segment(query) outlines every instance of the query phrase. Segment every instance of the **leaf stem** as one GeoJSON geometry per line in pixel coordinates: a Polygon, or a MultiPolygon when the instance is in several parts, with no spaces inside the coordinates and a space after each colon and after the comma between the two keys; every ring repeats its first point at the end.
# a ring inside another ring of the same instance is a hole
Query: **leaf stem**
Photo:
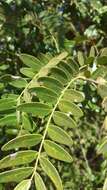
{"type": "Polygon", "coordinates": [[[54,113],[61,99],[66,91],[73,82],[79,78],[79,76],[78,76],[74,78],[73,78],[63,90],[56,103],[51,113],[47,123],[46,128],[44,132],[42,140],[40,145],[38,154],[35,165],[33,175],[32,173],[31,180],[32,180],[34,176],[37,169],[38,164],[40,157],[44,142],[45,138],[46,137],[49,126],[54,113]]]}

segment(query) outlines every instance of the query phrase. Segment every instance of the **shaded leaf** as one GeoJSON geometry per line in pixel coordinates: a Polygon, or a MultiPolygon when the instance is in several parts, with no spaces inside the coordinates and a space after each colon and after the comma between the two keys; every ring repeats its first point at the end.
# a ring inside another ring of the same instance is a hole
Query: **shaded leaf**
{"type": "Polygon", "coordinates": [[[1,118],[0,120],[0,124],[1,128],[3,126],[11,126],[9,125],[14,126],[17,124],[17,120],[16,115],[12,114],[11,115],[7,115],[1,118]]]}
{"type": "Polygon", "coordinates": [[[54,78],[50,77],[40,77],[38,80],[38,82],[44,86],[46,86],[48,88],[52,89],[56,92],[58,93],[59,92],[63,89],[63,84],[61,82],[54,78]]]}
{"type": "Polygon", "coordinates": [[[15,108],[16,102],[15,100],[7,98],[2,98],[4,99],[0,99],[0,111],[10,110],[14,108],[15,108]]]}
{"type": "Polygon", "coordinates": [[[30,113],[35,114],[36,117],[36,115],[39,116],[43,116],[48,115],[51,111],[51,107],[45,104],[37,102],[33,102],[35,103],[24,103],[18,106],[17,109],[17,110],[21,110],[19,111],[30,113]]]}
{"type": "Polygon", "coordinates": [[[11,82],[9,83],[10,85],[15,87],[18,88],[22,88],[26,87],[27,83],[28,82],[24,79],[20,77],[13,77],[11,82]]]}
{"type": "Polygon", "coordinates": [[[30,89],[30,93],[31,92],[36,95],[39,96],[37,97],[44,101],[49,102],[55,102],[58,96],[59,95],[55,94],[57,93],[52,90],[48,88],[44,87],[37,87],[30,89]]]}

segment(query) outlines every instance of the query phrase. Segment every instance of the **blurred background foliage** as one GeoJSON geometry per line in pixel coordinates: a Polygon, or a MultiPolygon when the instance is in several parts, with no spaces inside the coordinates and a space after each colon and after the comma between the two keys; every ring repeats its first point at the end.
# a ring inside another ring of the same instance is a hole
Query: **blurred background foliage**
{"type": "MultiPolygon", "coordinates": [[[[0,97],[5,96],[9,93],[13,93],[13,89],[8,84],[9,76],[5,78],[8,73],[18,76],[20,72],[19,72],[21,64],[17,54],[23,53],[27,53],[38,57],[40,53],[45,53],[49,52],[53,55],[64,50],[68,51],[72,55],[76,56],[79,50],[88,56],[90,48],[94,45],[96,52],[107,45],[107,0],[0,0],[0,97]]],[[[62,175],[64,190],[101,190],[107,171],[107,164],[102,155],[97,155],[96,150],[97,146],[106,132],[103,128],[103,121],[106,113],[102,110],[101,103],[101,97],[98,95],[95,87],[89,83],[85,82],[78,83],[78,89],[84,91],[86,98],[83,104],[84,116],[79,122],[79,126],[78,131],[74,131],[72,137],[74,140],[74,145],[72,148],[74,155],[74,161],[72,165],[58,163],[57,167],[62,175]]],[[[5,138],[10,139],[14,134],[4,128],[0,128],[0,142],[1,146],[5,142],[5,138]]],[[[86,74],[90,76],[90,67],[86,74]]],[[[10,190],[10,187],[5,187],[6,190],[10,190]]],[[[51,190],[51,186],[49,182],[50,190],[51,190]]],[[[48,184],[47,177],[46,179],[47,183],[48,184]]]]}

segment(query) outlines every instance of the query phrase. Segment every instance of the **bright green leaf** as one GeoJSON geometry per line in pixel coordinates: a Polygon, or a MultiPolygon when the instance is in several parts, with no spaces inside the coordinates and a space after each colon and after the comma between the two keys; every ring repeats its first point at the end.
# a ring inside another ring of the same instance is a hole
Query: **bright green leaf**
{"type": "Polygon", "coordinates": [[[66,132],[62,129],[61,128],[54,125],[50,124],[48,130],[48,134],[49,136],[52,140],[65,145],[69,146],[73,144],[71,137],[66,133],[68,132],[66,132]]]}
{"type": "Polygon", "coordinates": [[[35,182],[36,190],[46,190],[46,187],[41,176],[36,172],[35,177],[35,182]]]}
{"type": "Polygon", "coordinates": [[[45,140],[44,144],[44,148],[46,152],[50,157],[63,161],[68,162],[68,163],[72,162],[72,158],[69,153],[65,150],[63,149],[65,148],[63,148],[59,145],[49,140],[45,140]]]}
{"type": "Polygon", "coordinates": [[[2,150],[5,151],[9,150],[23,147],[28,147],[26,148],[34,146],[40,143],[40,142],[42,138],[43,137],[39,134],[26,134],[28,135],[23,135],[15,138],[11,140],[4,145],[3,144],[2,150]]]}
{"type": "Polygon", "coordinates": [[[31,180],[29,179],[25,180],[24,180],[17,185],[14,190],[29,190],[29,189],[31,185],[31,180]]]}
{"type": "Polygon", "coordinates": [[[62,182],[61,181],[60,177],[56,169],[48,159],[41,157],[40,162],[40,164],[43,170],[48,176],[50,178],[54,184],[57,190],[63,190],[62,182]]]}
{"type": "Polygon", "coordinates": [[[15,182],[19,182],[28,177],[32,174],[33,170],[33,168],[31,167],[25,167],[27,168],[23,167],[21,168],[19,168],[7,171],[0,173],[0,183],[4,183],[15,182]]]}
{"type": "Polygon", "coordinates": [[[0,161],[0,169],[9,167],[13,167],[14,166],[26,164],[32,162],[35,158],[36,160],[37,154],[37,152],[32,150],[28,150],[26,151],[21,151],[13,153],[5,157],[1,160],[0,161]]]}

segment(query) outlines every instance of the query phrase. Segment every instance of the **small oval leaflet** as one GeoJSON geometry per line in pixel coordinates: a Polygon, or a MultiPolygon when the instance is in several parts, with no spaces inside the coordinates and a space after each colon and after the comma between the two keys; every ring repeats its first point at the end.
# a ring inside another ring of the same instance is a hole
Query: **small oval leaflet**
{"type": "Polygon", "coordinates": [[[56,111],[55,110],[53,117],[53,119],[56,125],[63,127],[71,128],[74,127],[72,128],[76,127],[76,124],[74,120],[66,114],[62,112],[56,111]]]}
{"type": "Polygon", "coordinates": [[[49,140],[45,140],[44,144],[44,148],[46,152],[50,157],[63,161],[70,163],[72,162],[72,158],[68,152],[63,148],[59,145],[49,140]]]}
{"type": "Polygon", "coordinates": [[[38,96],[38,98],[44,101],[49,102],[53,102],[57,99],[58,95],[57,93],[50,89],[46,87],[40,86],[41,87],[37,87],[30,89],[30,91],[31,93],[38,96]]]}
{"type": "Polygon", "coordinates": [[[80,102],[84,101],[85,97],[83,92],[80,92],[76,90],[70,89],[66,90],[66,91],[63,97],[65,99],[69,99],[69,101],[74,102],[80,102]]]}
{"type": "Polygon", "coordinates": [[[71,138],[67,133],[68,132],[66,132],[62,129],[61,128],[54,125],[50,124],[48,130],[48,134],[49,136],[52,140],[65,145],[70,146],[74,143],[73,142],[71,138]]]}
{"type": "Polygon", "coordinates": [[[2,146],[2,150],[5,151],[9,150],[23,147],[28,147],[26,148],[34,146],[40,143],[40,142],[42,138],[43,137],[39,134],[26,134],[28,135],[23,135],[15,138],[10,141],[4,145],[2,146]]]}
{"type": "Polygon", "coordinates": [[[83,116],[83,112],[82,111],[79,107],[80,106],[78,106],[72,102],[68,100],[63,99],[59,102],[58,106],[60,110],[60,111],[68,113],[70,113],[76,117],[82,117],[83,116]]]}

